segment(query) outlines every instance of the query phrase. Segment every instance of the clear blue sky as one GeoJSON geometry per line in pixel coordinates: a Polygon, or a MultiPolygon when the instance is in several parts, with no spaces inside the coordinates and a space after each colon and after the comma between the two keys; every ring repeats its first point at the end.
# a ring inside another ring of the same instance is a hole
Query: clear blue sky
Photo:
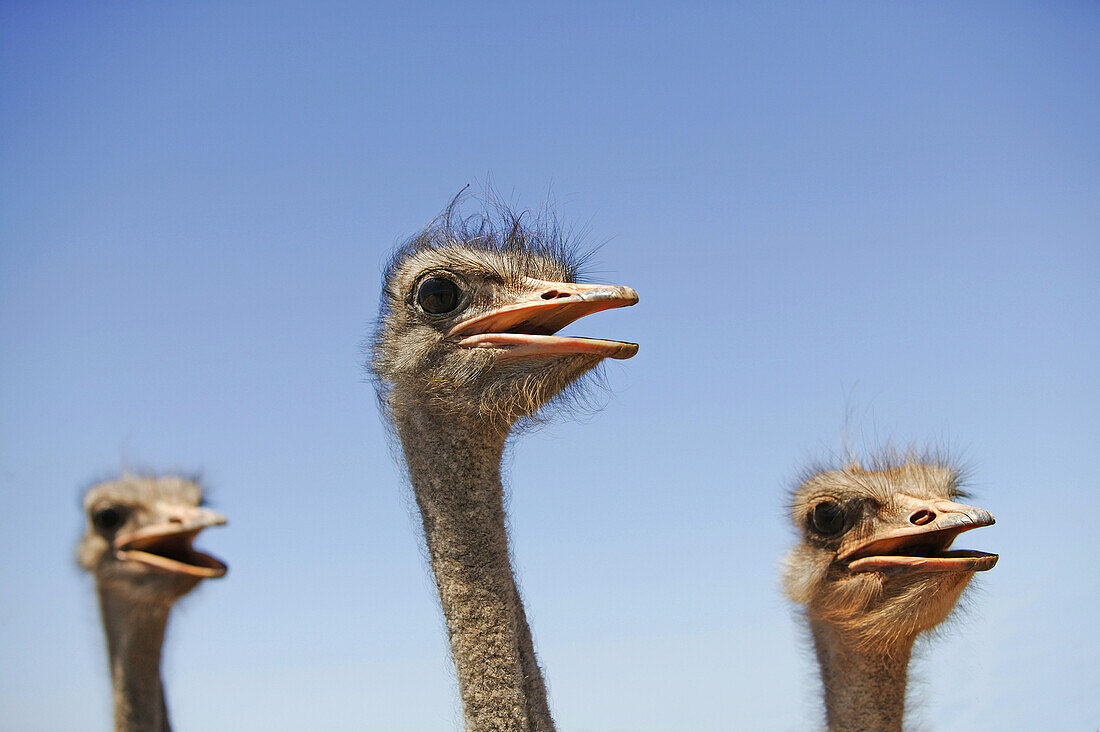
{"type": "Polygon", "coordinates": [[[0,7],[0,447],[0,707],[7,729],[107,729],[110,688],[91,582],[74,568],[81,486],[126,467],[201,471],[230,526],[206,533],[201,544],[230,562],[230,575],[187,598],[174,613],[164,670],[178,730],[457,730],[457,694],[434,590],[419,547],[416,522],[362,372],[360,346],[376,315],[381,267],[390,249],[436,214],[463,185],[491,179],[520,205],[537,206],[551,187],[567,218],[588,224],[601,279],[638,289],[640,305],[591,317],[570,332],[640,342],[638,357],[608,366],[606,408],[582,423],[563,421],[516,441],[509,470],[514,553],[560,728],[571,731],[805,730],[817,722],[816,674],[799,623],[777,589],[777,564],[791,537],[783,516],[784,492],[805,462],[840,448],[846,428],[855,443],[947,443],[973,468],[975,501],[999,519],[967,545],[1003,555],[948,630],[915,663],[916,720],[933,730],[1092,729],[1099,723],[1100,491],[1100,8],[1094,3],[391,3],[3,3],[0,7]]]}

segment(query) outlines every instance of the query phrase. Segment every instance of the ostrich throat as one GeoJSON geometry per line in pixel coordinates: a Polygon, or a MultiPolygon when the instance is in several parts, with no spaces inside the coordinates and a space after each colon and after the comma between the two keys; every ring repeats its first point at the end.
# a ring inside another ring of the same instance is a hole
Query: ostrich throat
{"type": "Polygon", "coordinates": [[[430,559],[446,621],[468,730],[533,730],[551,732],[554,728],[548,705],[545,685],[535,655],[531,635],[510,564],[500,465],[510,425],[493,422],[471,424],[468,420],[446,416],[424,409],[394,416],[421,516],[430,559]]]}
{"type": "Polygon", "coordinates": [[[827,726],[831,732],[900,732],[902,728],[907,681],[907,670],[914,639],[901,640],[891,646],[868,649],[861,647],[857,639],[834,626],[814,618],[810,624],[824,688],[827,726]]]}
{"type": "Polygon", "coordinates": [[[116,732],[170,732],[160,668],[162,649],[171,606],[153,602],[143,603],[124,598],[104,587],[98,586],[101,614],[107,640],[114,699],[114,722],[116,732]]]}

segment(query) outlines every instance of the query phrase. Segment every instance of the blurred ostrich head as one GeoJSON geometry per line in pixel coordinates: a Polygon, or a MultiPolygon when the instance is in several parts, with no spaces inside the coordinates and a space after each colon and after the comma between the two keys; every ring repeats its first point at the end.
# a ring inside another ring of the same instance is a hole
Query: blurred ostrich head
{"type": "Polygon", "coordinates": [[[96,484],[87,491],[84,500],[86,527],[77,549],[78,562],[82,568],[94,575],[99,589],[137,604],[170,604],[192,590],[202,579],[224,576],[228,568],[223,562],[192,547],[193,538],[204,528],[227,523],[222,515],[202,506],[203,491],[195,481],[175,476],[154,477],[125,475],[120,478],[96,484]]]}

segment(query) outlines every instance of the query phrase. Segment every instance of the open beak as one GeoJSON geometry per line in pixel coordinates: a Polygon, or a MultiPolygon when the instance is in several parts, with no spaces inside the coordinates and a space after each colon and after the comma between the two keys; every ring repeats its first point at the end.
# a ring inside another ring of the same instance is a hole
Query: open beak
{"type": "Polygon", "coordinates": [[[950,545],[960,533],[996,523],[989,511],[945,500],[928,500],[907,496],[898,496],[899,515],[896,520],[872,537],[860,537],[850,546],[842,548],[838,559],[848,562],[848,569],[853,572],[888,571],[893,573],[934,572],[969,572],[990,570],[997,562],[999,555],[971,550],[950,550],[950,545]]]}
{"type": "Polygon", "coordinates": [[[526,299],[477,315],[454,326],[446,335],[465,347],[505,349],[505,359],[521,359],[534,357],[584,354],[621,359],[629,358],[637,353],[638,344],[617,341],[554,335],[560,330],[580,318],[602,310],[633,305],[638,302],[638,294],[629,287],[552,282],[528,278],[533,293],[526,299]]]}
{"type": "Polygon", "coordinates": [[[192,545],[194,539],[202,529],[212,526],[227,524],[227,519],[223,515],[203,507],[187,507],[173,512],[171,519],[115,538],[114,545],[117,559],[135,561],[168,572],[202,578],[212,578],[224,576],[228,569],[226,564],[211,555],[195,550],[192,545]]]}

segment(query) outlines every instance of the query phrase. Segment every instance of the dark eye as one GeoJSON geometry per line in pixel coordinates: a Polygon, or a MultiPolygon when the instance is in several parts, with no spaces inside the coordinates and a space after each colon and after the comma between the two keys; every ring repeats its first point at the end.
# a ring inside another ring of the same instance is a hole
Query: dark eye
{"type": "Polygon", "coordinates": [[[417,302],[424,311],[431,314],[444,314],[454,311],[458,306],[461,294],[459,287],[451,280],[441,277],[429,277],[422,281],[418,289],[417,302]]]}
{"type": "Polygon", "coordinates": [[[839,535],[846,529],[847,517],[840,505],[833,501],[823,501],[815,506],[810,518],[811,527],[818,535],[829,537],[839,535]]]}
{"type": "Polygon", "coordinates": [[[117,529],[125,522],[126,516],[126,512],[124,508],[112,506],[100,509],[95,512],[92,517],[93,523],[97,529],[105,531],[113,531],[117,529]]]}

